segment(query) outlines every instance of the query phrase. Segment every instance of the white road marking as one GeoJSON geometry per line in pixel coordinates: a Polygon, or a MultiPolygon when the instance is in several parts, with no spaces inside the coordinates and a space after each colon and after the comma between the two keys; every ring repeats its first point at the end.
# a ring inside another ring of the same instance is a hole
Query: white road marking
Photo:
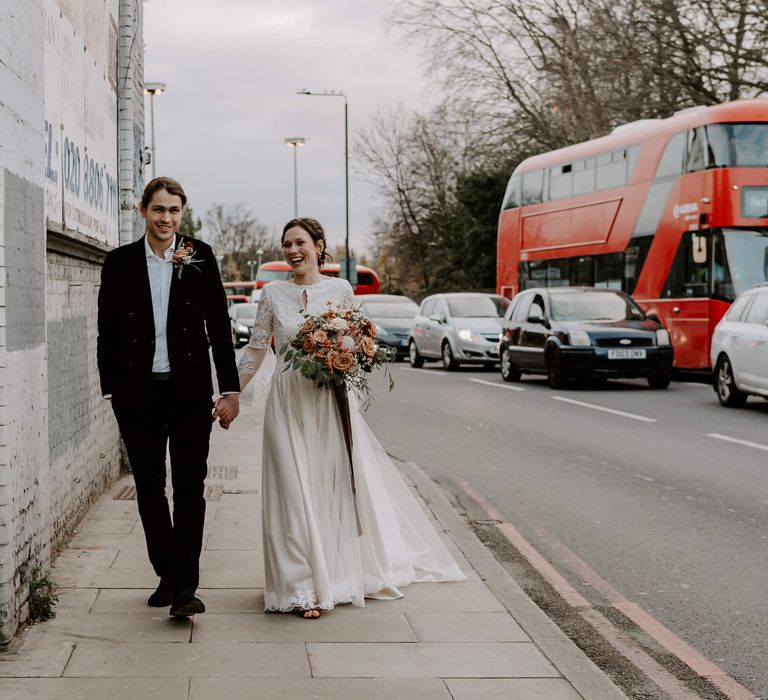
{"type": "Polygon", "coordinates": [[[641,475],[642,474],[636,474],[635,476],[638,478],[648,482],[654,482],[655,480],[653,478],[641,475]]]}
{"type": "Polygon", "coordinates": [[[655,423],[657,419],[613,409],[568,398],[559,396],[553,396],[552,399],[591,409],[616,415],[644,422],[655,423]]]}
{"type": "Polygon", "coordinates": [[[516,391],[521,392],[526,390],[522,387],[512,386],[506,385],[495,382],[473,378],[468,378],[468,381],[476,383],[504,389],[516,391]]]}
{"type": "Polygon", "coordinates": [[[735,438],[725,435],[714,433],[710,433],[708,437],[745,446],[764,451],[768,451],[768,445],[765,445],[749,441],[735,438]]]}
{"type": "Polygon", "coordinates": [[[407,371],[419,373],[423,376],[427,376],[440,377],[444,376],[444,372],[439,371],[419,369],[408,367],[397,368],[404,371],[407,371]]]}

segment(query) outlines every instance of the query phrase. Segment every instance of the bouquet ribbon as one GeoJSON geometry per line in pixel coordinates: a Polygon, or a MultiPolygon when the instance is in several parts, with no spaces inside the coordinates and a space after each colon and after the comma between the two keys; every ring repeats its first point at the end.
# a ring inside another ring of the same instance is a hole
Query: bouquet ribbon
{"type": "Polygon", "coordinates": [[[336,401],[348,456],[350,479],[358,536],[362,536],[362,526],[358,508],[354,473],[352,451],[352,435],[349,403],[347,394],[344,388],[337,385],[333,385],[333,393],[336,401]]]}

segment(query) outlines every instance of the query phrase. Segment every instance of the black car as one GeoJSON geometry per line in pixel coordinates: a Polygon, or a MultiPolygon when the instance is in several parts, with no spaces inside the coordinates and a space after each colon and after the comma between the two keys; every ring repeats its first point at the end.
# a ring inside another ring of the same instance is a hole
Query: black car
{"type": "Polygon", "coordinates": [[[396,349],[398,359],[408,355],[408,339],[414,324],[415,317],[419,310],[419,306],[412,300],[406,296],[385,294],[358,295],[355,299],[361,302],[361,309],[376,325],[377,332],[376,339],[378,344],[396,349]]]}
{"type": "Polygon", "coordinates": [[[622,378],[645,377],[652,388],[666,388],[671,380],[673,352],[668,332],[657,319],[648,317],[632,299],[621,291],[605,288],[577,287],[530,288],[518,294],[505,314],[500,339],[501,375],[508,382],[518,381],[523,373],[546,374],[550,387],[561,388],[572,378],[622,378]]]}
{"type": "Polygon", "coordinates": [[[258,306],[258,303],[237,303],[231,305],[229,309],[229,313],[233,343],[236,348],[249,342],[258,306]]]}

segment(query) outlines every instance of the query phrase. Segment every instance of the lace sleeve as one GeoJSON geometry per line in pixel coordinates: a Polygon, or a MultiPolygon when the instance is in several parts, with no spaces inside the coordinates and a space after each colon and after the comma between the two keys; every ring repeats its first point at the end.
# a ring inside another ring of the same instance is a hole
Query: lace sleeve
{"type": "Polygon", "coordinates": [[[355,298],[354,292],[351,286],[347,280],[343,280],[344,285],[342,298],[341,305],[342,308],[354,308],[358,306],[357,302],[355,298]]]}
{"type": "Polygon", "coordinates": [[[274,318],[266,286],[260,298],[250,340],[245,348],[238,364],[238,373],[240,377],[241,390],[247,385],[248,381],[257,371],[270,347],[273,334],[274,318]]]}
{"type": "Polygon", "coordinates": [[[265,286],[258,304],[257,311],[248,347],[258,350],[270,348],[274,329],[274,320],[271,301],[268,291],[268,287],[265,286]]]}

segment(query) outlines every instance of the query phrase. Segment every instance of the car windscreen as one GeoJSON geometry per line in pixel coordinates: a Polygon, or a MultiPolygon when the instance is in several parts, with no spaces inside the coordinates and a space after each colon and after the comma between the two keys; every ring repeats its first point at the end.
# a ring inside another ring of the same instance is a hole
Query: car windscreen
{"type": "Polygon", "coordinates": [[[235,311],[237,319],[251,318],[255,318],[258,306],[258,304],[245,303],[237,306],[235,311]]]}
{"type": "Polygon", "coordinates": [[[365,303],[365,309],[368,315],[372,318],[410,318],[416,316],[419,310],[418,305],[410,301],[397,302],[399,301],[389,301],[373,302],[369,301],[365,303]]]}
{"type": "Polygon", "coordinates": [[[632,301],[621,295],[608,292],[591,292],[587,291],[570,294],[553,294],[550,299],[551,315],[554,320],[565,321],[615,321],[632,319],[637,320],[644,318],[642,311],[632,301]]]}
{"type": "Polygon", "coordinates": [[[499,317],[497,306],[491,298],[482,296],[474,297],[466,296],[468,297],[452,297],[447,300],[451,316],[460,318],[483,317],[499,317]]]}

